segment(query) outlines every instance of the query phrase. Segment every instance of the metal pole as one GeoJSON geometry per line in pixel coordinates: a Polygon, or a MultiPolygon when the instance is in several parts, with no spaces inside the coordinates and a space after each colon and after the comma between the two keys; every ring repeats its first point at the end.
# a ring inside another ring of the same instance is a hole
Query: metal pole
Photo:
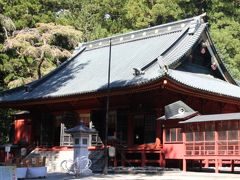
{"type": "Polygon", "coordinates": [[[108,150],[107,146],[108,140],[108,130],[109,114],[109,104],[110,88],[110,81],[111,65],[111,37],[109,40],[109,54],[108,71],[108,78],[107,91],[107,95],[106,112],[106,118],[105,127],[106,125],[105,130],[105,144],[104,148],[105,156],[105,165],[103,171],[104,174],[108,174],[108,150]]]}

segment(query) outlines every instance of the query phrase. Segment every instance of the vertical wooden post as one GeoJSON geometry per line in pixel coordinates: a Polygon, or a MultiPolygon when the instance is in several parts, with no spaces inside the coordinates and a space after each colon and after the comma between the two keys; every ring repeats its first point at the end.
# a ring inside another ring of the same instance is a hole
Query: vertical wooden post
{"type": "Polygon", "coordinates": [[[215,162],[215,173],[219,173],[219,168],[218,159],[216,157],[215,162]]]}
{"type": "Polygon", "coordinates": [[[234,160],[231,160],[231,172],[234,173],[234,160]]]}
{"type": "Polygon", "coordinates": [[[126,154],[124,150],[122,150],[121,153],[121,164],[124,168],[126,164],[125,159],[125,154],[126,154]]]}
{"type": "Polygon", "coordinates": [[[9,152],[6,152],[5,155],[5,163],[9,163],[9,158],[10,160],[9,156],[9,152]]]}
{"type": "Polygon", "coordinates": [[[142,149],[141,152],[141,166],[144,167],[146,162],[146,155],[144,149],[142,149]]]}
{"type": "Polygon", "coordinates": [[[222,167],[222,159],[219,159],[219,167],[222,167]]]}
{"type": "Polygon", "coordinates": [[[187,170],[187,161],[184,157],[183,159],[183,171],[186,172],[187,170]]]}
{"type": "MultiPolygon", "coordinates": [[[[215,128],[214,134],[215,136],[215,156],[219,155],[218,154],[218,138],[219,140],[218,133],[216,127],[215,128]]],[[[218,158],[215,158],[215,173],[219,173],[219,165],[218,158]]]]}
{"type": "Polygon", "coordinates": [[[199,163],[199,170],[202,171],[202,160],[200,160],[199,163]]]}
{"type": "Polygon", "coordinates": [[[166,141],[166,129],[164,127],[163,131],[163,135],[162,133],[163,139],[162,145],[163,143],[163,146],[166,141]]]}
{"type": "Polygon", "coordinates": [[[208,168],[209,166],[209,159],[205,159],[205,163],[204,167],[208,168]]]}
{"type": "Polygon", "coordinates": [[[164,152],[160,152],[160,158],[159,163],[160,167],[165,167],[166,165],[165,155],[164,152]]]}
{"type": "Polygon", "coordinates": [[[184,148],[184,152],[183,156],[186,156],[186,134],[184,130],[182,133],[183,144],[184,148]]]}
{"type": "Polygon", "coordinates": [[[184,128],[182,133],[183,143],[184,148],[183,161],[183,171],[186,172],[187,170],[187,160],[185,159],[186,153],[186,135],[185,130],[184,128]]]}
{"type": "Polygon", "coordinates": [[[128,135],[127,142],[128,146],[134,145],[133,144],[133,130],[134,132],[133,127],[134,127],[133,122],[132,116],[130,113],[128,116],[128,135]]]}
{"type": "Polygon", "coordinates": [[[161,135],[162,137],[161,132],[162,134],[162,129],[160,120],[157,120],[156,123],[156,138],[155,143],[158,148],[162,143],[161,140],[161,135]]]}
{"type": "MultiPolygon", "coordinates": [[[[162,129],[162,124],[161,120],[157,120],[156,123],[156,142],[155,142],[158,147],[160,144],[163,144],[162,139],[162,132],[163,134],[162,129]]],[[[156,112],[157,117],[160,117],[162,114],[162,109],[157,109],[156,112]]]]}
{"type": "Polygon", "coordinates": [[[115,154],[114,159],[114,167],[117,167],[117,158],[115,154]]]}

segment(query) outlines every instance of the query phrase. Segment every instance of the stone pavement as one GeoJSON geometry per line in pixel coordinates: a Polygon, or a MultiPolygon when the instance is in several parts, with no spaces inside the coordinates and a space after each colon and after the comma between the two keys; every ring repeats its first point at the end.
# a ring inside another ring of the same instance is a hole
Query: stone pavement
{"type": "MultiPolygon", "coordinates": [[[[177,171],[173,172],[169,171],[163,171],[163,172],[156,174],[111,174],[105,175],[99,174],[95,174],[91,176],[85,177],[76,178],[71,175],[68,175],[64,173],[49,173],[46,178],[46,180],[235,180],[240,179],[240,174],[222,173],[217,174],[213,173],[193,172],[185,172],[177,171]]],[[[33,179],[36,180],[38,179],[33,179]]]]}

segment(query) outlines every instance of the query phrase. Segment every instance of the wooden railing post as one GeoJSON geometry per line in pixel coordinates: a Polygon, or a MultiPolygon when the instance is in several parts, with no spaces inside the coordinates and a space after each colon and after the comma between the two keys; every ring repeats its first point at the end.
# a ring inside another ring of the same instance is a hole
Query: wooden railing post
{"type": "Polygon", "coordinates": [[[146,162],[146,157],[145,150],[143,148],[141,151],[141,166],[144,167],[146,162]]]}
{"type": "Polygon", "coordinates": [[[187,161],[184,156],[183,161],[183,171],[186,172],[187,170],[187,161]]]}
{"type": "Polygon", "coordinates": [[[183,161],[183,171],[187,171],[187,161],[185,157],[187,155],[186,150],[186,134],[184,130],[182,134],[184,148],[183,161]]]}
{"type": "Polygon", "coordinates": [[[218,144],[219,142],[218,141],[219,139],[217,130],[215,128],[214,135],[215,135],[215,173],[219,173],[219,161],[218,163],[219,160],[217,156],[216,158],[217,155],[218,156],[218,144]]]}
{"type": "Polygon", "coordinates": [[[160,158],[159,163],[160,167],[165,167],[166,165],[165,155],[164,152],[161,151],[160,154],[160,158]]]}
{"type": "Polygon", "coordinates": [[[215,158],[215,173],[219,173],[219,167],[218,158],[215,158]]]}
{"type": "Polygon", "coordinates": [[[218,138],[218,133],[215,129],[214,133],[215,137],[215,156],[218,155],[218,145],[219,141],[218,143],[219,137],[218,138]]]}
{"type": "Polygon", "coordinates": [[[234,173],[234,160],[231,160],[231,172],[234,173]]]}

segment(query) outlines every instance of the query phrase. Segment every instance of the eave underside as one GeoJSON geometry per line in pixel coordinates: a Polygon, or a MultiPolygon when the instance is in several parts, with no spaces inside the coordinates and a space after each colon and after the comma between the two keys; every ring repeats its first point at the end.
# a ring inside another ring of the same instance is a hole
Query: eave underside
{"type": "MultiPolygon", "coordinates": [[[[195,97],[225,103],[234,104],[240,106],[240,99],[238,98],[223,95],[196,89],[192,87],[187,86],[175,81],[168,77],[167,77],[157,80],[151,83],[139,86],[122,88],[120,89],[115,89],[110,91],[110,100],[114,102],[114,99],[120,96],[131,96],[140,94],[144,93],[148,93],[157,92],[159,96],[157,97],[161,97],[161,91],[165,90],[176,93],[181,95],[195,97]]],[[[84,107],[89,109],[100,108],[104,107],[105,102],[108,92],[104,91],[103,92],[83,94],[71,96],[59,97],[54,98],[40,99],[21,101],[8,102],[0,105],[1,108],[11,108],[25,110],[29,110],[37,108],[49,110],[50,109],[54,109],[54,106],[59,107],[56,109],[62,109],[69,110],[78,108],[82,108],[84,107]]],[[[147,96],[142,98],[148,98],[147,96]]]]}

